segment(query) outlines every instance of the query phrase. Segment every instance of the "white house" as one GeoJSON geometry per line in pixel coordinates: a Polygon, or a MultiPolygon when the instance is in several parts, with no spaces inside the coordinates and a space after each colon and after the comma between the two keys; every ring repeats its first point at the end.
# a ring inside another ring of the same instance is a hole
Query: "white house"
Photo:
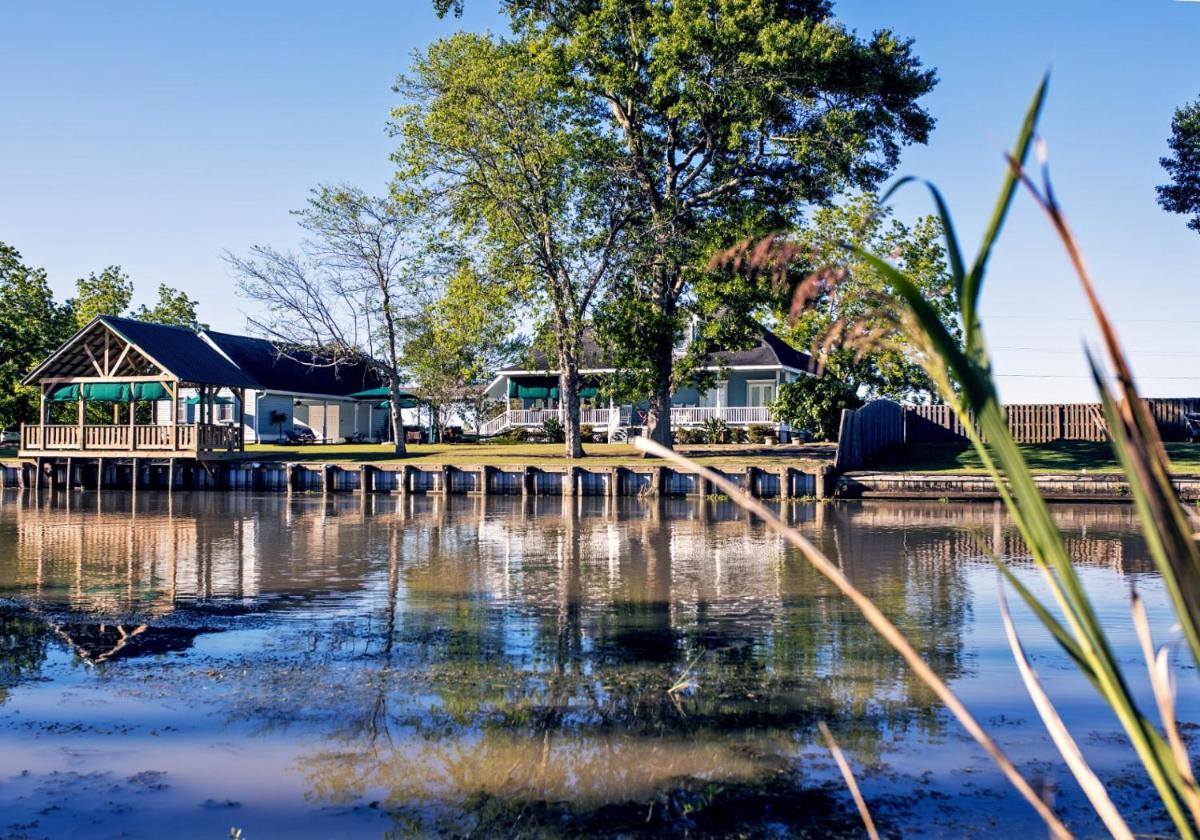
{"type": "MultiPolygon", "coordinates": [[[[718,379],[716,386],[702,393],[693,388],[678,388],[673,396],[671,415],[672,427],[700,426],[713,417],[731,426],[770,425],[784,438],[791,430],[772,419],[769,407],[776,397],[780,385],[802,376],[815,375],[811,356],[796,350],[766,328],[760,327],[759,340],[752,348],[741,350],[718,350],[708,355],[706,369],[714,372],[718,379]]],[[[506,402],[505,410],[482,427],[483,435],[494,435],[514,427],[539,428],[548,417],[561,415],[558,370],[544,352],[535,351],[528,363],[503,369],[487,387],[487,398],[506,402]]],[[[602,351],[593,339],[585,338],[581,356],[581,395],[584,405],[581,423],[622,435],[629,429],[645,426],[646,403],[615,405],[598,397],[601,380],[616,371],[604,365],[602,351]]]]}

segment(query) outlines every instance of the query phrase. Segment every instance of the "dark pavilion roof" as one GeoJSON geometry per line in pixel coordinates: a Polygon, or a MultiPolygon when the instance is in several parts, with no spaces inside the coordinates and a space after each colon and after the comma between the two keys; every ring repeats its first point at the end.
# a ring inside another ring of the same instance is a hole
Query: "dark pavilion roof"
{"type": "Polygon", "coordinates": [[[262,390],[344,396],[376,387],[381,383],[365,360],[333,366],[326,360],[302,350],[289,350],[285,353],[274,343],[264,339],[217,332],[206,330],[204,335],[243,371],[255,379],[262,390]]]}
{"type": "MultiPolygon", "coordinates": [[[[780,366],[802,371],[815,372],[815,366],[810,355],[795,349],[768,329],[760,326],[760,337],[758,343],[751,348],[739,350],[716,350],[708,354],[709,364],[713,367],[773,367],[780,366]]],[[[502,374],[524,371],[557,371],[557,362],[542,349],[532,348],[525,360],[512,364],[497,373],[502,374]]],[[[604,352],[590,332],[584,336],[581,343],[580,369],[584,371],[612,367],[607,361],[604,352]]]]}
{"type": "Polygon", "coordinates": [[[45,378],[93,377],[96,372],[91,358],[103,356],[104,343],[110,331],[133,346],[137,353],[137,368],[123,366],[125,375],[164,374],[189,384],[276,391],[314,395],[345,396],[381,384],[365,360],[332,368],[319,357],[301,350],[284,352],[275,344],[265,339],[172,326],[113,316],[100,316],[77,333],[37,367],[24,381],[29,384],[45,378]]]}
{"type": "Polygon", "coordinates": [[[256,388],[257,384],[252,377],[216,352],[192,329],[112,316],[102,316],[100,320],[130,342],[140,348],[161,365],[184,381],[189,382],[237,387],[256,388]]]}
{"type": "MultiPolygon", "coordinates": [[[[105,337],[114,334],[133,345],[139,352],[139,359],[143,356],[183,382],[239,388],[254,388],[258,385],[251,377],[218,353],[191,329],[111,316],[100,316],[79,331],[24,379],[27,385],[43,377],[90,377],[96,374],[85,347],[91,350],[93,356],[102,355],[105,337]]],[[[154,367],[139,360],[138,366],[154,367]]],[[[138,368],[137,373],[142,374],[152,372],[138,368]]]]}

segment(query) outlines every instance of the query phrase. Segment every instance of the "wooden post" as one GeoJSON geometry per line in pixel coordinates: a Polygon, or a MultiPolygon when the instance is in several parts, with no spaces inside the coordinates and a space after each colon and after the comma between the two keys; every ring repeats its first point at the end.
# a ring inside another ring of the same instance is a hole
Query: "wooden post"
{"type": "Polygon", "coordinates": [[[531,496],[536,495],[536,484],[534,472],[536,468],[530,466],[526,466],[523,471],[521,484],[522,496],[531,496]]]}
{"type": "Polygon", "coordinates": [[[652,495],[659,496],[663,494],[667,483],[666,476],[667,467],[663,466],[656,466],[652,468],[650,491],[652,495]]]}
{"type": "Polygon", "coordinates": [[[573,465],[567,467],[563,476],[562,493],[563,497],[580,495],[580,489],[578,485],[581,480],[581,471],[579,467],[573,465]]]}
{"type": "Polygon", "coordinates": [[[441,471],[441,494],[448,497],[451,491],[452,475],[453,467],[447,464],[442,466],[441,471]]]}
{"type": "Polygon", "coordinates": [[[779,476],[780,488],[779,495],[781,500],[787,500],[791,498],[792,471],[792,467],[784,466],[779,471],[779,476]]]}
{"type": "Polygon", "coordinates": [[[130,399],[128,404],[129,418],[129,437],[128,446],[131,451],[136,449],[136,403],[133,392],[133,385],[131,382],[130,389],[130,399]]]}
{"type": "Polygon", "coordinates": [[[370,465],[365,464],[360,465],[359,488],[360,493],[365,495],[374,491],[374,472],[375,468],[370,465]]]}
{"type": "Polygon", "coordinates": [[[242,387],[239,391],[238,404],[239,402],[239,419],[237,435],[237,443],[240,451],[244,452],[247,441],[247,423],[246,400],[246,388],[242,387]]]}
{"type": "Polygon", "coordinates": [[[814,490],[814,495],[818,500],[826,498],[828,490],[827,484],[829,479],[830,471],[829,466],[822,466],[817,468],[814,477],[815,481],[814,490]]]}
{"type": "Polygon", "coordinates": [[[400,491],[402,495],[409,495],[412,491],[414,466],[410,464],[403,464],[401,474],[400,491]]]}
{"type": "Polygon", "coordinates": [[[323,464],[323,494],[328,494],[334,490],[334,473],[335,465],[331,464],[323,464]]]}
{"type": "Polygon", "coordinates": [[[487,465],[482,465],[479,471],[479,491],[481,495],[486,496],[490,494],[490,480],[495,468],[487,465]]]}
{"type": "Polygon", "coordinates": [[[608,498],[616,498],[619,493],[619,486],[621,473],[623,468],[619,466],[610,468],[609,473],[607,491],[608,498]]]}
{"type": "Polygon", "coordinates": [[[753,498],[757,498],[758,494],[755,488],[755,466],[748,466],[744,468],[743,488],[746,493],[753,498]]]}
{"type": "MultiPolygon", "coordinates": [[[[86,443],[84,431],[86,406],[86,400],[83,394],[83,386],[81,383],[79,393],[79,397],[77,409],[77,431],[78,437],[77,442],[79,450],[86,449],[86,443]]],[[[43,448],[45,448],[45,440],[43,435],[43,448]]]]}

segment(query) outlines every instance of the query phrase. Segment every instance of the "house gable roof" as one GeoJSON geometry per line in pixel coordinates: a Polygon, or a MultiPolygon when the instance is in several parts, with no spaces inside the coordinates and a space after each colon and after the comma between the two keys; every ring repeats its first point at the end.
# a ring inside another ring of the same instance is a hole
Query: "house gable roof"
{"type": "MultiPolygon", "coordinates": [[[[739,350],[715,350],[708,355],[711,367],[746,368],[783,367],[801,371],[814,372],[815,366],[811,356],[792,347],[774,333],[764,327],[759,326],[761,333],[757,344],[751,348],[739,350]]],[[[582,339],[579,366],[582,372],[609,369],[603,350],[589,332],[582,339]]],[[[525,364],[515,363],[499,371],[500,375],[532,371],[552,372],[557,370],[557,364],[544,350],[532,349],[525,364]]]]}
{"type": "Polygon", "coordinates": [[[205,330],[204,335],[230,361],[256,381],[258,389],[293,393],[344,396],[375,387],[381,383],[365,360],[351,364],[340,364],[335,368],[321,358],[302,350],[283,352],[279,346],[269,340],[205,330]]]}

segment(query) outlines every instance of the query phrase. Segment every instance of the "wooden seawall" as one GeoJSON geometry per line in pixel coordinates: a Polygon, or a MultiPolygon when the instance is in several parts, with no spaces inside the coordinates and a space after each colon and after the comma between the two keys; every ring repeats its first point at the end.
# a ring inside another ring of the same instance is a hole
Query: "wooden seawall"
{"type": "MultiPolygon", "coordinates": [[[[709,482],[697,474],[654,464],[635,467],[592,467],[570,466],[552,468],[531,466],[372,464],[252,462],[204,462],[187,459],[161,460],[143,459],[133,460],[57,459],[52,461],[0,463],[0,488],[55,489],[126,489],[335,493],[397,493],[592,496],[710,496],[713,492],[709,482]]],[[[803,471],[794,467],[749,467],[736,471],[715,470],[735,484],[762,498],[824,498],[828,471],[803,471]]]]}
{"type": "MultiPolygon", "coordinates": [[[[862,472],[844,473],[837,479],[833,494],[841,498],[892,499],[998,500],[999,496],[990,477],[976,474],[881,472],[862,472]]],[[[1128,482],[1122,474],[1087,474],[1035,475],[1034,480],[1044,498],[1052,500],[1091,501],[1132,501],[1128,482]]],[[[1200,476],[1178,476],[1173,479],[1176,491],[1183,501],[1200,501],[1200,476]]]]}

